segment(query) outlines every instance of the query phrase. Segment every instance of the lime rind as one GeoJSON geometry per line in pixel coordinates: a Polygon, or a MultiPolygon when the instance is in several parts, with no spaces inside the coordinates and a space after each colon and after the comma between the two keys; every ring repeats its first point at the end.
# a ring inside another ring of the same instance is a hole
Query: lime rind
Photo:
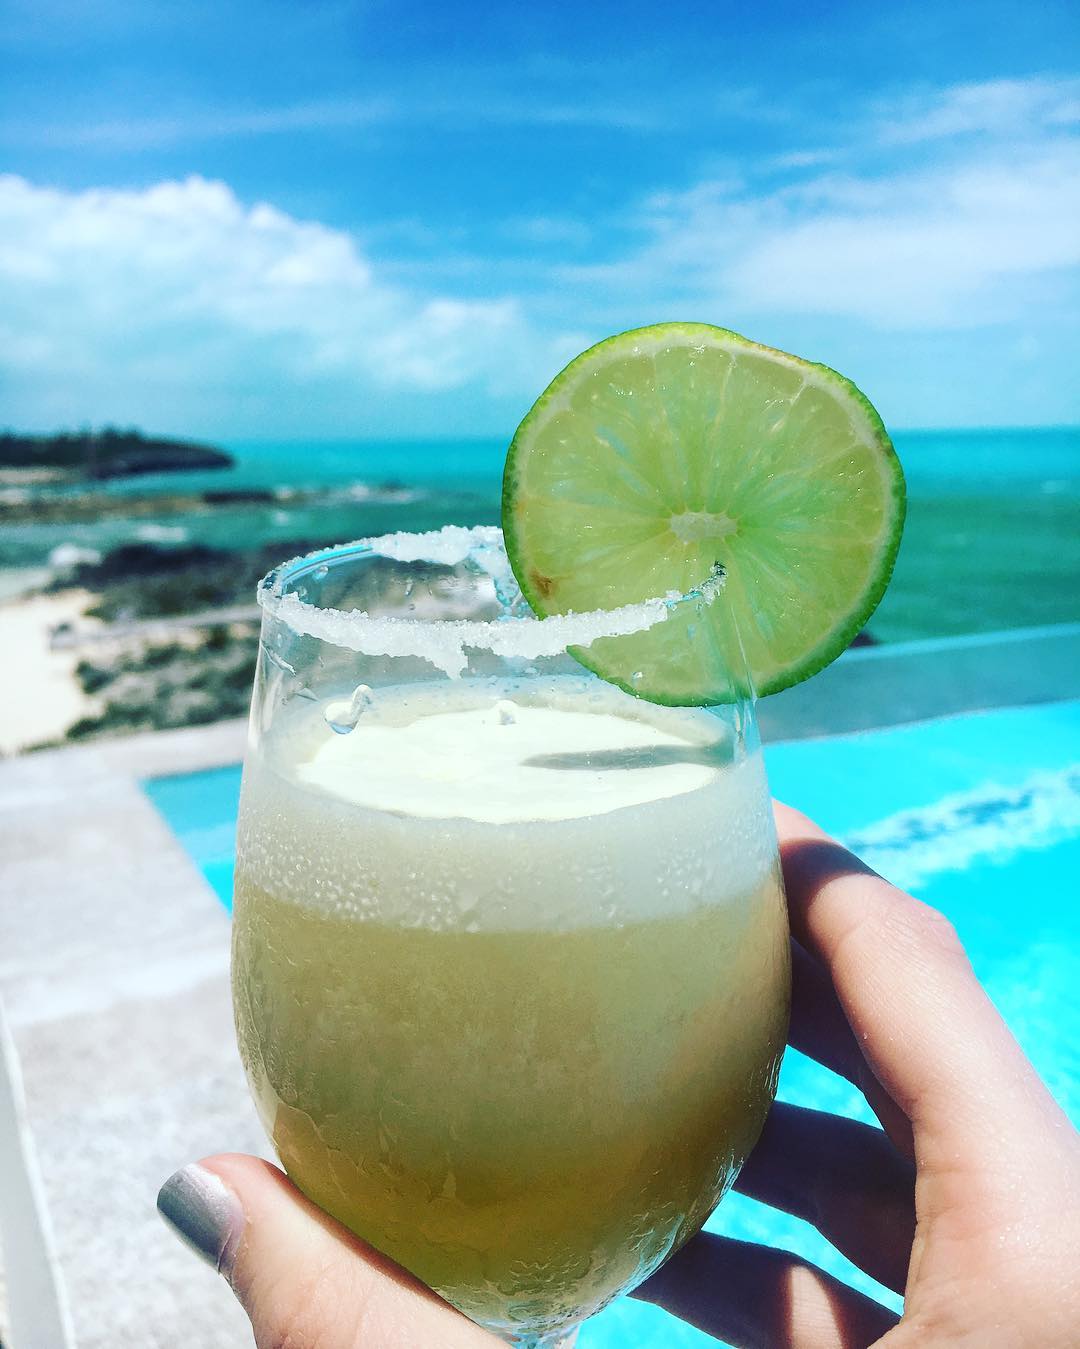
{"type": "Polygon", "coordinates": [[[696,619],[689,614],[646,637],[609,639],[574,654],[598,675],[650,701],[680,705],[719,703],[779,691],[821,670],[848,646],[884,595],[899,547],[905,508],[903,472],[878,413],[857,387],[827,366],[792,357],[711,325],[675,322],[633,330],[590,347],[557,375],[521,423],[508,452],[503,487],[503,526],[508,554],[523,595],[543,615],[625,602],[673,589],[684,593],[700,583],[715,562],[728,570],[727,592],[696,619]]]}

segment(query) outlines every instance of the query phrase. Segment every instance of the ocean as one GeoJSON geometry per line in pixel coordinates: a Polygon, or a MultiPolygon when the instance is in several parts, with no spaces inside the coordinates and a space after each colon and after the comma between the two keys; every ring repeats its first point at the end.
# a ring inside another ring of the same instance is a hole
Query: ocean
{"type": "MultiPolygon", "coordinates": [[[[7,520],[0,504],[0,592],[20,588],[18,578],[38,574],[73,548],[101,553],[133,540],[165,547],[198,544],[227,549],[303,539],[331,542],[397,529],[429,529],[444,523],[496,523],[505,442],[496,439],[432,441],[240,442],[223,444],[236,458],[235,468],[214,472],[147,475],[101,485],[109,507],[99,518],[34,520],[7,520]],[[271,493],[264,499],[192,506],[197,493],[234,492],[271,493]]],[[[902,432],[893,437],[908,480],[909,508],[903,543],[890,589],[868,627],[879,642],[1080,621],[1080,428],[902,432]]],[[[77,496],[76,489],[20,489],[24,500],[77,496]]]]}

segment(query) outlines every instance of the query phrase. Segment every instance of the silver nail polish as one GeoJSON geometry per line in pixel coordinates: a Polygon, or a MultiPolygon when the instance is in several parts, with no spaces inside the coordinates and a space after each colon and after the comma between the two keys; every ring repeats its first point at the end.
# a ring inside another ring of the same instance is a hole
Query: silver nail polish
{"type": "Polygon", "coordinates": [[[162,1186],[157,1197],[157,1209],[186,1244],[220,1272],[228,1273],[244,1224],[243,1210],[237,1198],[218,1176],[195,1163],[175,1172],[162,1186]]]}

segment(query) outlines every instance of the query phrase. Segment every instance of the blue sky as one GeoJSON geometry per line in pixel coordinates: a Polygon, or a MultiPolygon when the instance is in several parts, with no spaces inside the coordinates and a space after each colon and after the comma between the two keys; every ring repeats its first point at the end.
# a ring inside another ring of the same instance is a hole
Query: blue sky
{"type": "Polygon", "coordinates": [[[1067,3],[767,4],[481,4],[120,0],[7,0],[0,22],[0,421],[35,428],[109,420],[217,438],[509,433],[549,378],[582,347],[614,330],[667,318],[705,319],[832,365],[857,380],[893,427],[1080,423],[1080,26],[1067,3]]]}

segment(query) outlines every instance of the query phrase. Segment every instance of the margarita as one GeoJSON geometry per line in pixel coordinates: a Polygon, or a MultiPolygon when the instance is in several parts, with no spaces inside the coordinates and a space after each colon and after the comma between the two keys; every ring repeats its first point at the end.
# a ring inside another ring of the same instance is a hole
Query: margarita
{"type": "Polygon", "coordinates": [[[458,681],[366,692],[354,730],[334,733],[335,705],[305,702],[275,725],[247,766],[240,827],[235,910],[234,983],[240,1046],[263,1121],[289,1174],[316,1202],[485,1325],[509,1337],[569,1327],[648,1274],[704,1221],[754,1144],[772,1098],[787,1023],[788,933],[760,752],[745,752],[722,718],[708,712],[652,707],[593,680],[458,681]]]}

